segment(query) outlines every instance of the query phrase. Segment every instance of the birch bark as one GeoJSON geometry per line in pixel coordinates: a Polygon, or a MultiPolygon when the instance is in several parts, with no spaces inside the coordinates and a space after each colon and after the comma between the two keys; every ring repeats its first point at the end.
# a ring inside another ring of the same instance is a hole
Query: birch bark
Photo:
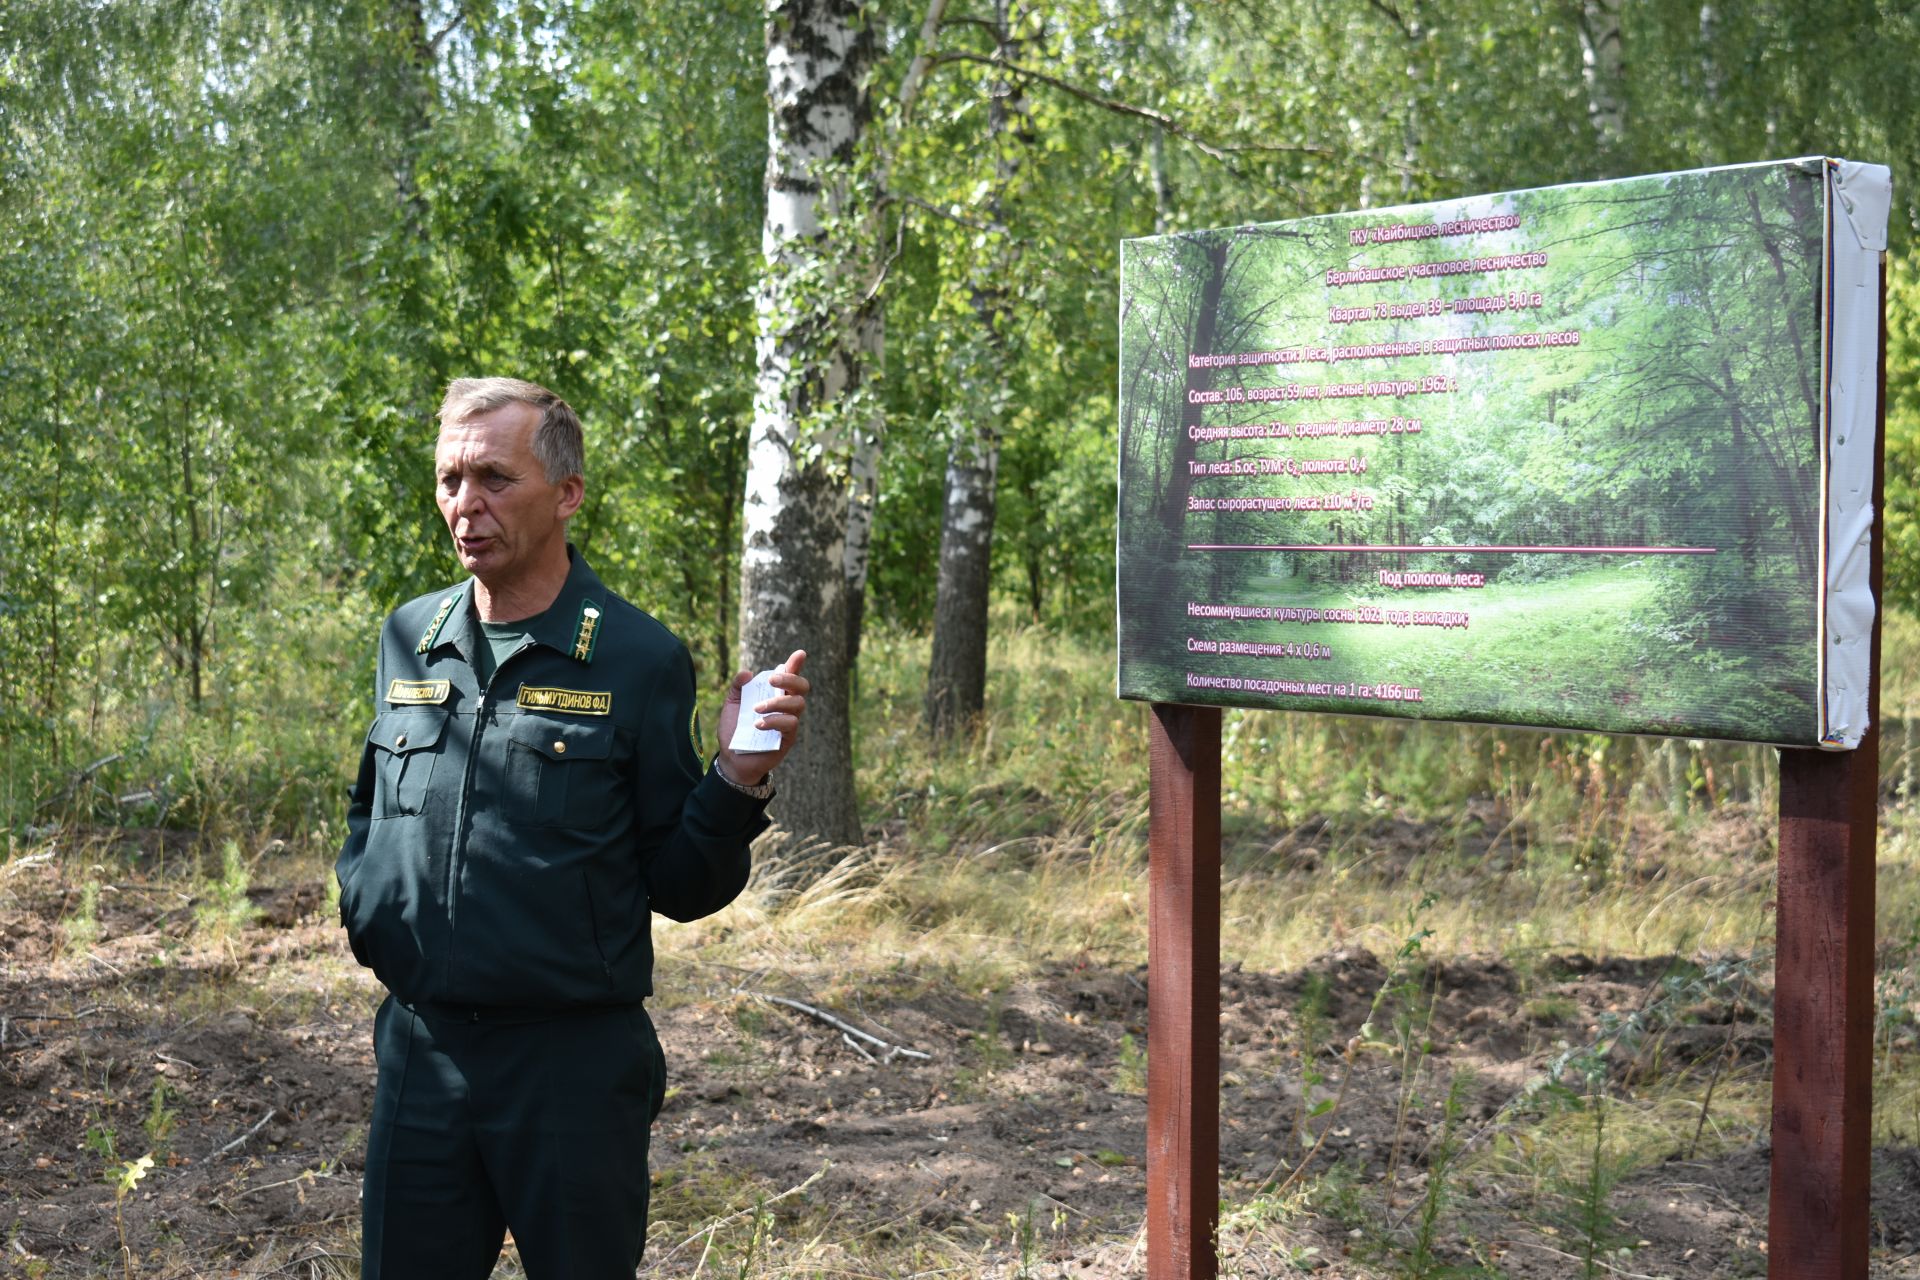
{"type": "MultiPolygon", "coordinates": [[[[877,406],[871,409],[850,454],[844,568],[846,586],[847,660],[850,683],[856,675],[864,617],[871,533],[877,502],[878,467],[884,420],[877,406]]],[[[914,57],[903,78],[889,136],[878,147],[873,196],[860,238],[863,246],[877,259],[882,228],[879,213],[886,199],[901,141],[912,119],[915,104],[933,66],[933,46],[941,28],[948,0],[928,0],[914,57]]],[[[856,345],[864,368],[877,371],[884,365],[884,315],[875,298],[883,281],[885,266],[871,267],[871,282],[856,331],[856,345]]]]}
{"type": "MultiPolygon", "coordinates": [[[[846,594],[846,660],[850,679],[856,674],[863,625],[872,527],[876,508],[881,434],[885,424],[877,407],[870,411],[850,454],[843,570],[846,594]]],[[[878,370],[884,363],[884,329],[879,308],[875,305],[864,315],[856,333],[856,346],[863,369],[878,370]]]]}
{"type": "Polygon", "coordinates": [[[773,816],[797,836],[838,845],[860,841],[851,756],[847,573],[847,439],[840,423],[863,378],[858,336],[862,313],[846,307],[846,291],[861,280],[858,263],[825,232],[825,217],[845,212],[853,160],[869,115],[867,83],[875,46],[863,5],[852,0],[768,0],[766,37],[770,125],[762,277],[756,300],[757,381],[743,507],[740,664],[762,671],[804,647],[813,684],[801,745],[781,767],[773,816]]]}
{"type": "MultiPolygon", "coordinates": [[[[1587,93],[1589,117],[1602,142],[1609,146],[1617,145],[1623,140],[1626,117],[1624,48],[1622,26],[1622,0],[1584,0],[1579,26],[1583,80],[1587,93]]],[[[1711,21],[1703,10],[1703,25],[1711,21]]]]}
{"type": "MultiPolygon", "coordinates": [[[[1020,81],[998,74],[990,82],[988,145],[996,166],[983,211],[996,236],[975,267],[969,289],[980,340],[970,345],[979,363],[954,381],[966,391],[965,403],[957,405],[945,473],[945,493],[932,648],[923,712],[929,731],[939,737],[966,729],[984,710],[992,541],[996,514],[999,453],[1013,372],[1009,355],[1010,283],[1019,267],[1019,247],[1005,231],[1005,203],[1021,166],[1020,148],[1028,141],[1026,104],[1020,81]]],[[[1018,42],[1013,38],[1010,0],[996,0],[994,22],[997,62],[1018,63],[1018,42]]]]}

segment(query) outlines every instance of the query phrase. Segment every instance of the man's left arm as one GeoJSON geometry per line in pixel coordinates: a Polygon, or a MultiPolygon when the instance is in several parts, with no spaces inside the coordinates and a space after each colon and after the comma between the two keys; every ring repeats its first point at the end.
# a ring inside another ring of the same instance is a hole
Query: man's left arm
{"type": "MultiPolygon", "coordinates": [[[[648,776],[645,768],[635,782],[641,798],[640,841],[653,847],[645,871],[650,909],[684,922],[713,913],[731,902],[747,882],[750,842],[769,825],[764,813],[769,797],[753,794],[791,750],[805,706],[808,682],[799,672],[805,653],[796,653],[774,674],[775,696],[743,711],[739,696],[751,673],[739,672],[731,682],[718,727],[721,749],[711,769],[704,768],[695,739],[697,702],[690,658],[682,650],[664,691],[655,697],[655,723],[648,727],[647,740],[673,754],[668,777],[648,776]],[[781,733],[781,747],[765,753],[733,753],[728,745],[742,713],[754,715],[757,726],[781,733]]],[[[650,754],[643,741],[643,759],[650,754]]]]}

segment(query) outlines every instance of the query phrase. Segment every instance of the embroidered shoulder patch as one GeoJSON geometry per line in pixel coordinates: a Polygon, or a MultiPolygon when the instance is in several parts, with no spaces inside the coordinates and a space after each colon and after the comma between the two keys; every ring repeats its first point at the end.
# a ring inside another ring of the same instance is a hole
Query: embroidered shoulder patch
{"type": "Polygon", "coordinates": [[[611,714],[611,693],[603,691],[579,691],[553,687],[541,687],[522,685],[518,691],[516,700],[520,708],[562,712],[585,715],[606,716],[611,714]]]}
{"type": "Polygon", "coordinates": [[[452,613],[455,605],[460,598],[460,593],[455,591],[443,599],[416,647],[416,654],[426,654],[431,650],[452,613]]]}
{"type": "Polygon", "coordinates": [[[582,602],[570,653],[575,659],[584,663],[591,663],[597,643],[602,614],[596,602],[590,600],[582,602]]]}
{"type": "Polygon", "coordinates": [[[699,709],[695,707],[690,717],[689,730],[691,742],[695,755],[700,758],[704,759],[706,754],[704,748],[700,725],[699,709]]]}
{"type": "Polygon", "coordinates": [[[394,705],[436,705],[446,702],[450,693],[450,680],[438,680],[409,681],[410,680],[392,679],[385,700],[394,705]]]}

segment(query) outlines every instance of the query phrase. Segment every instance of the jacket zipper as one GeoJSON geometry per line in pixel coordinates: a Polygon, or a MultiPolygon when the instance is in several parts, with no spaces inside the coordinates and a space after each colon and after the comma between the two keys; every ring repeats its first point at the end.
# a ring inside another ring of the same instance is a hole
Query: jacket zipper
{"type": "Polygon", "coordinates": [[[454,954],[457,937],[458,888],[460,868],[464,858],[468,804],[487,704],[487,689],[483,689],[476,698],[473,724],[455,814],[452,847],[448,861],[446,890],[447,916],[449,931],[445,977],[442,990],[454,991],[454,954]]]}
{"type": "Polygon", "coordinates": [[[449,932],[445,989],[457,992],[455,960],[460,874],[467,842],[469,803],[483,725],[487,718],[490,691],[504,667],[520,654],[533,647],[531,640],[523,639],[522,643],[501,660],[476,698],[474,720],[455,816],[453,848],[449,857],[446,896],[449,932]]]}

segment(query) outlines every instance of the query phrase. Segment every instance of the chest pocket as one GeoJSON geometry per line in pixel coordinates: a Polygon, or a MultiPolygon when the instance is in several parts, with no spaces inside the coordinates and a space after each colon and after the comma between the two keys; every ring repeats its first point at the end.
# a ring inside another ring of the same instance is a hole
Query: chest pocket
{"type": "Polygon", "coordinates": [[[621,774],[615,750],[615,726],[609,721],[590,721],[524,712],[512,721],[506,776],[508,812],[512,820],[524,826],[596,829],[615,821],[622,795],[621,774]]]}
{"type": "Polygon", "coordinates": [[[378,712],[368,738],[377,753],[376,782],[373,813],[376,818],[419,814],[424,808],[449,713],[441,709],[425,707],[378,712]]]}

